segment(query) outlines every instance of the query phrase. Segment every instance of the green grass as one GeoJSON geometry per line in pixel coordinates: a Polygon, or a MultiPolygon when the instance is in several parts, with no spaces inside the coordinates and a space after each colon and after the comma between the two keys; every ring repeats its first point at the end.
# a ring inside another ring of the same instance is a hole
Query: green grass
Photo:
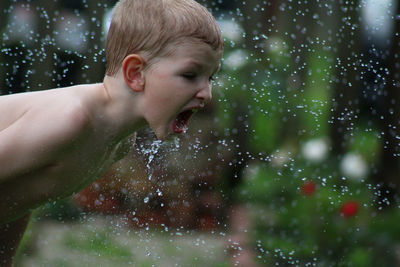
{"type": "Polygon", "coordinates": [[[121,260],[131,259],[133,256],[129,249],[122,246],[118,244],[111,239],[109,235],[104,232],[97,232],[95,233],[91,233],[84,237],[67,234],[66,233],[65,242],[66,247],[83,252],[110,258],[123,259],[121,260]]]}

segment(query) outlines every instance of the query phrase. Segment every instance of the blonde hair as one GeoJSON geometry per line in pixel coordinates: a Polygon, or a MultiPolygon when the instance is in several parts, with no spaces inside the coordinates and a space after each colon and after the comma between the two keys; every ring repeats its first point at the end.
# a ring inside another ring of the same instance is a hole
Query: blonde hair
{"type": "Polygon", "coordinates": [[[144,58],[147,65],[151,64],[151,61],[157,57],[165,56],[172,49],[172,45],[184,42],[186,38],[199,40],[208,44],[215,50],[223,52],[223,41],[220,30],[216,21],[207,9],[193,0],[120,0],[113,9],[112,16],[112,20],[107,37],[106,44],[106,56],[107,62],[106,75],[113,76],[118,72],[125,57],[130,54],[134,53],[141,54],[144,58]]]}

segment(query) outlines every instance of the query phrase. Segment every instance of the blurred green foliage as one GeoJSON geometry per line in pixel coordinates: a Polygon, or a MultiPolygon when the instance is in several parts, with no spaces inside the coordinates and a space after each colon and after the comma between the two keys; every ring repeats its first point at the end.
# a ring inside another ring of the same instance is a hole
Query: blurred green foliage
{"type": "Polygon", "coordinates": [[[64,242],[67,247],[87,253],[98,255],[105,257],[109,257],[114,258],[119,260],[123,260],[130,259],[132,256],[130,249],[119,245],[111,239],[110,235],[105,232],[96,232],[86,236],[76,236],[70,235],[66,236],[64,242]]]}
{"type": "MultiPolygon", "coordinates": [[[[277,48],[264,52],[265,59],[261,60],[246,50],[248,56],[240,68],[225,66],[219,78],[219,110],[217,114],[222,130],[226,132],[236,125],[238,106],[244,111],[240,114],[247,122],[245,135],[249,160],[243,175],[243,180],[235,190],[235,194],[244,205],[251,211],[253,247],[257,250],[258,261],[268,266],[355,266],[359,267],[380,266],[395,266],[399,264],[397,257],[400,237],[398,223],[400,215],[396,209],[390,209],[383,212],[378,209],[377,200],[379,189],[370,179],[374,164],[381,153],[382,141],[376,128],[372,123],[359,120],[352,125],[350,137],[344,145],[347,154],[356,155],[358,162],[348,163],[351,170],[345,170],[344,155],[333,155],[330,141],[332,88],[331,79],[334,74],[333,55],[317,45],[308,56],[303,76],[293,75],[290,81],[288,73],[296,73],[291,67],[291,59],[284,44],[277,48]],[[306,143],[311,140],[319,140],[325,147],[314,147],[318,155],[310,158],[305,151],[306,143]],[[306,181],[314,183],[316,190],[307,195],[301,190],[306,181]],[[341,207],[351,202],[356,204],[357,209],[353,213],[345,214],[341,207]]],[[[227,47],[227,58],[233,52],[234,48],[227,47]]],[[[277,38],[276,42],[285,44],[277,38]]]]}

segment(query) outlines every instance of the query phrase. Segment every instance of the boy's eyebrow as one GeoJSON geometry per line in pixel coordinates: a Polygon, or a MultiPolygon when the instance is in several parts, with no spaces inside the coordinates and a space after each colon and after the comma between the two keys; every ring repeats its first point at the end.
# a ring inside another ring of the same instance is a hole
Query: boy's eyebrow
{"type": "Polygon", "coordinates": [[[197,61],[192,60],[188,62],[188,66],[191,67],[199,68],[200,69],[205,68],[205,64],[201,63],[197,61]]]}
{"type": "MultiPolygon", "coordinates": [[[[193,60],[188,63],[188,64],[190,67],[194,66],[195,68],[202,69],[207,69],[207,68],[206,64],[198,63],[200,62],[194,61],[193,60]]],[[[217,69],[214,69],[212,73],[214,74],[219,71],[221,67],[221,63],[219,63],[216,68],[217,69]]]]}

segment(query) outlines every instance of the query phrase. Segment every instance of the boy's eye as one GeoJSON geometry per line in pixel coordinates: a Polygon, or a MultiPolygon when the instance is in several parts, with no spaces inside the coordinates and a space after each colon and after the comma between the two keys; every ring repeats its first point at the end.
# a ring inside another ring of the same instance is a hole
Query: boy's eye
{"type": "Polygon", "coordinates": [[[196,78],[196,74],[192,73],[186,73],[181,75],[183,76],[183,77],[188,80],[194,80],[196,78]]]}

